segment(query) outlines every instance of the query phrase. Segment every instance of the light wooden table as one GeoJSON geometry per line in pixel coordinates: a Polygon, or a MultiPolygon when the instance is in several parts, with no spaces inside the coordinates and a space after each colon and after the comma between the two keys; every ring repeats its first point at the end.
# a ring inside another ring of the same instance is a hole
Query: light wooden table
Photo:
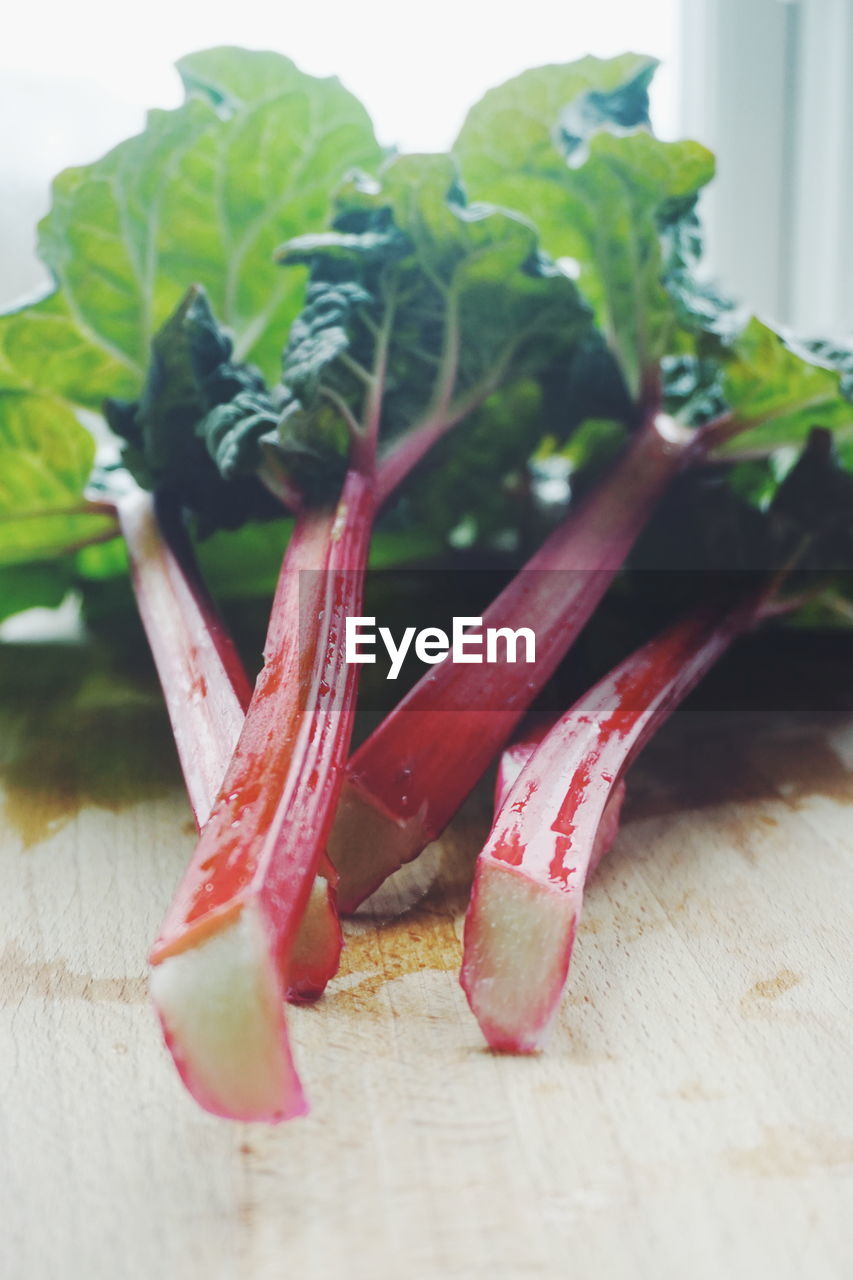
{"type": "Polygon", "coordinates": [[[527,1060],[485,1052],[456,979],[466,878],[484,820],[476,807],[457,823],[434,859],[438,878],[415,909],[379,929],[375,920],[350,925],[343,971],[318,1008],[294,1011],[292,1025],[314,1109],[309,1119],[276,1129],[236,1126],[207,1117],[182,1093],[146,1002],[144,955],[193,840],[160,708],[150,694],[131,694],[112,705],[94,664],[55,713],[39,667],[21,648],[2,658],[0,697],[12,694],[13,711],[0,719],[6,808],[0,835],[0,881],[3,885],[0,1062],[0,1275],[9,1280],[276,1280],[281,1277],[429,1280],[433,1277],[571,1277],[630,1280],[825,1280],[853,1276],[853,1077],[850,944],[853,922],[853,719],[697,710],[683,714],[636,769],[632,802],[622,834],[589,893],[565,1008],[547,1054],[527,1060]]]}

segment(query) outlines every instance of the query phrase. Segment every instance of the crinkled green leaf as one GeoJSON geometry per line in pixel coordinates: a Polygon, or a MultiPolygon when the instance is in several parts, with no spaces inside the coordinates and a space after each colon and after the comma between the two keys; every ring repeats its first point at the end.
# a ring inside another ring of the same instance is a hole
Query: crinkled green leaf
{"type": "MultiPolygon", "coordinates": [[[[293,324],[282,370],[290,401],[281,399],[275,409],[247,393],[212,411],[201,427],[209,449],[226,475],[257,468],[261,451],[277,452],[279,462],[309,498],[322,495],[323,481],[337,488],[353,436],[366,430],[372,403],[379,414],[379,444],[386,450],[418,426],[451,426],[471,414],[492,394],[544,368],[558,352],[564,362],[593,333],[590,314],[571,280],[539,252],[536,233],[525,219],[484,205],[464,206],[457,188],[454,164],[447,156],[398,157],[383,170],[381,184],[361,176],[344,186],[338,198],[333,230],[288,241],[279,255],[286,265],[305,264],[311,271],[304,310],[293,324]],[[279,417],[275,450],[268,431],[277,411],[279,417]],[[387,355],[380,361],[383,336],[387,337],[387,355]]],[[[438,464],[418,473],[429,494],[427,527],[432,544],[438,546],[460,519],[476,490],[484,508],[498,502],[509,473],[523,466],[545,427],[539,421],[531,434],[515,415],[493,409],[470,431],[458,426],[452,441],[437,448],[438,464]]],[[[490,516],[479,522],[484,529],[494,523],[490,516]]]]}
{"type": "Polygon", "coordinates": [[[803,344],[818,360],[840,373],[840,390],[847,400],[853,401],[853,346],[835,339],[817,339],[808,341],[803,344]]]}
{"type": "Polygon", "coordinates": [[[278,513],[272,498],[253,475],[225,480],[195,429],[209,411],[242,395],[266,397],[266,388],[257,368],[234,360],[232,339],[217,325],[204,290],[194,285],[152,341],[149,365],[141,396],[136,402],[106,400],[105,411],[112,430],[124,440],[123,461],[141,485],[174,499],[179,506],[192,510],[204,532],[217,527],[236,527],[251,516],[262,518],[278,513]]]}
{"type": "Polygon", "coordinates": [[[578,63],[529,71],[489,93],[470,112],[455,145],[464,180],[473,195],[528,214],[538,226],[544,248],[554,256],[572,258],[579,266],[579,281],[616,356],[631,395],[636,399],[668,350],[679,320],[690,311],[685,299],[673,300],[665,280],[666,265],[673,255],[672,244],[661,245],[661,232],[678,216],[691,215],[694,196],[714,176],[713,156],[694,142],[663,143],[648,132],[645,92],[654,63],[631,56],[609,61],[585,58],[578,63]],[[574,122],[568,137],[561,123],[568,117],[574,122]],[[598,110],[591,112],[588,105],[592,95],[598,110]]]}
{"type": "Polygon", "coordinates": [[[305,412],[318,415],[327,434],[329,416],[352,426],[362,424],[368,401],[366,386],[375,371],[379,334],[388,335],[388,352],[382,374],[380,437],[386,444],[427,420],[456,419],[479,404],[502,383],[546,364],[556,350],[567,351],[590,327],[589,313],[570,280],[539,253],[536,232],[524,218],[483,205],[464,206],[456,196],[454,165],[446,156],[398,157],[384,169],[380,185],[358,179],[339,195],[334,232],[290,241],[279,255],[285,264],[307,263],[312,271],[305,311],[295,323],[284,361],[284,380],[301,400],[305,412]]]}
{"type": "Polygon", "coordinates": [[[215,407],[199,425],[198,438],[203,439],[209,456],[226,481],[240,474],[252,474],[261,466],[263,441],[275,441],[282,410],[267,389],[241,391],[230,402],[215,407]]]}
{"type": "Polygon", "coordinates": [[[725,413],[727,408],[723,383],[723,367],[719,358],[704,358],[699,355],[666,356],[661,363],[663,404],[666,410],[688,426],[699,426],[725,413]]]}
{"type": "MultiPolygon", "coordinates": [[[[658,62],[646,56],[629,53],[609,60],[589,56],[570,63],[533,68],[488,91],[469,112],[454,149],[460,161],[465,179],[477,193],[482,185],[517,173],[520,183],[562,182],[566,151],[573,149],[573,142],[583,142],[596,127],[618,123],[627,128],[648,123],[648,85],[658,62]],[[597,110],[588,110],[591,102],[597,110]]],[[[524,208],[523,204],[512,202],[509,207],[524,208]]],[[[548,235],[543,231],[543,238],[548,248],[548,235]]]]}
{"type": "MultiPolygon", "coordinates": [[[[733,299],[726,295],[710,275],[703,260],[704,241],[697,210],[698,196],[690,195],[685,200],[673,200],[662,210],[658,221],[663,257],[663,279],[674,308],[677,325],[689,335],[710,336],[723,339],[731,338],[744,321],[733,299]]],[[[683,345],[692,352],[694,343],[689,341],[683,345]]],[[[684,336],[676,333],[675,340],[684,336]]]]}

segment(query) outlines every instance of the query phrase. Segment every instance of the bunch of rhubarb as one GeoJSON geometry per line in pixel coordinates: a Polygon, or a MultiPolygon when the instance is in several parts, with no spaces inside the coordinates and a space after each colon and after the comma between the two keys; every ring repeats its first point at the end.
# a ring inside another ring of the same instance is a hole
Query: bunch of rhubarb
{"type": "Polygon", "coordinates": [[[850,354],[837,343],[798,343],[737,308],[705,278],[696,200],[713,173],[713,157],[697,143],[658,141],[647,118],[653,60],[635,55],[535,69],[490,92],[471,111],[450,154],[383,157],[364,109],[337,81],[309,78],[280,56],[220,48],[181,61],[186,101],[93,165],[59,175],[38,245],[55,281],[47,296],[0,317],[0,616],[75,594],[85,619],[119,606],[127,577],[157,670],[200,839],[151,953],[151,991],[175,1065],[196,1100],[222,1117],[274,1121],[304,1113],[307,1103],[289,1044],[285,1000],[316,999],[336,973],[342,940],[338,911],[351,911],[436,838],[503,749],[494,826],[479,860],[466,927],[462,983],[490,1045],[519,1050],[539,1048],[565,982],[586,879],[616,837],[628,764],[742,630],[804,609],[831,610],[852,557],[850,354]],[[498,635],[526,628],[536,635],[535,663],[436,661],[352,752],[360,665],[346,660],[346,622],[364,615],[372,565],[429,566],[427,594],[437,600],[462,551],[509,573],[505,587],[479,610],[498,635]],[[618,578],[622,598],[669,624],[558,718],[507,746],[618,578]],[[644,567],[681,564],[686,555],[697,599],[681,600],[678,575],[653,599],[644,567]],[[260,672],[241,625],[249,599],[267,616],[260,672]]]}

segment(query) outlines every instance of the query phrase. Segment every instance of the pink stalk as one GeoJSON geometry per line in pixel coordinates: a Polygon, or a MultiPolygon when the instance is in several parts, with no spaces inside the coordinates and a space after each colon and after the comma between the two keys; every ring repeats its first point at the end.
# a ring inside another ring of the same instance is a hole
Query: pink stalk
{"type": "Polygon", "coordinates": [[[207,819],[241,728],[252,689],[235,648],[184,547],[178,553],[174,531],[165,536],[153,494],[135,487],[115,500],[120,527],[127,547],[136,602],[157,669],[190,802],[197,825],[201,827],[207,819]]]}
{"type": "Polygon", "coordinates": [[[628,658],[587,693],[548,732],[505,795],[488,840],[479,857],[465,927],[461,983],[490,1047],[527,1053],[540,1048],[557,1009],[565,985],[587,878],[614,837],[626,769],[658,728],[756,616],[759,601],[754,597],[721,607],[705,607],[682,620],[628,658]]]}
{"type": "Polygon", "coordinates": [[[341,643],[346,615],[359,611],[373,509],[371,484],[357,471],[351,471],[336,509],[300,515],[285,556],[272,612],[263,669],[219,797],[151,955],[153,995],[178,1069],[191,1092],[206,1109],[238,1119],[275,1120],[305,1113],[306,1103],[292,1060],[285,1022],[283,972],[287,971],[296,932],[320,858],[351,732],[357,667],[344,663],[341,643]]]}
{"type": "Polygon", "coordinates": [[[541,721],[533,728],[529,730],[519,738],[508,744],[501,754],[496,775],[494,795],[494,812],[496,816],[519,775],[543,740],[554,726],[555,719],[541,721]]]}
{"type": "MultiPolygon", "coordinates": [[[[497,771],[494,801],[494,819],[497,819],[517,779],[556,722],[553,718],[550,722],[544,721],[522,738],[513,742],[502,752],[497,771]]],[[[620,779],[615,784],[599,825],[590,862],[589,874],[593,873],[603,857],[612,847],[618,834],[621,813],[626,791],[624,780],[620,779]]]]}
{"type": "MultiPolygon", "coordinates": [[[[164,529],[154,496],[135,486],[116,498],[115,509],[128,551],[134,594],[158,673],[192,810],[199,830],[207,821],[237,743],[251,696],[251,686],[232,641],[200,578],[187,540],[177,525],[164,529]]],[[[291,963],[288,998],[302,1000],[319,995],[338,966],[342,940],[331,884],[335,875],[329,866],[316,879],[291,963]]]]}
{"type": "Polygon", "coordinates": [[[340,909],[351,912],[391,874],[439,835],[544,686],[602,598],[669,482],[696,455],[696,437],[677,434],[670,419],[650,413],[621,459],[592,494],[556,530],[483,614],[483,626],[533,629],[536,636],[536,664],[461,665],[446,660],[431,669],[351,758],[328,849],[339,875],[338,898],[340,909]]]}
{"type": "Polygon", "coordinates": [[[376,453],[393,309],[377,339],[375,365],[365,399],[362,426],[353,420],[350,467],[335,508],[300,511],[283,561],[267,635],[265,659],[224,783],[152,953],[151,990],[175,1064],[192,1095],[209,1111],[235,1119],[276,1121],[304,1114],[308,1107],[292,1058],[284,1011],[284,996],[298,932],[324,852],[351,737],[359,666],[344,661],[345,618],[360,612],[371,530],[376,510],[376,453]]]}

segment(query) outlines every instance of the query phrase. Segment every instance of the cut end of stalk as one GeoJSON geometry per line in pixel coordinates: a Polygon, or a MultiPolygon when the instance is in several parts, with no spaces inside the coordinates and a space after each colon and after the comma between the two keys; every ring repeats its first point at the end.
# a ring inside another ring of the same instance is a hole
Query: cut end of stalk
{"type": "Polygon", "coordinates": [[[534,881],[504,863],[486,860],[479,867],[465,924],[461,985],[491,1049],[529,1054],[542,1048],[565,986],[580,906],[578,896],[534,881]]]}
{"type": "Polygon", "coordinates": [[[311,892],[292,951],[288,968],[287,996],[289,1000],[297,1002],[310,1002],[319,998],[338,970],[343,940],[332,887],[324,876],[317,875],[312,885],[311,892]]]}
{"type": "Polygon", "coordinates": [[[373,802],[372,798],[350,781],[345,781],[328,845],[328,855],[338,874],[337,899],[340,912],[351,913],[391,875],[420,852],[428,841],[418,816],[397,819],[373,802]]]}
{"type": "Polygon", "coordinates": [[[281,981],[271,961],[267,934],[257,911],[249,906],[198,945],[168,957],[153,967],[149,987],[171,1052],[182,1080],[199,1104],[215,1115],[237,1120],[275,1122],[306,1114],[307,1104],[290,1054],[285,1025],[281,981]]]}

